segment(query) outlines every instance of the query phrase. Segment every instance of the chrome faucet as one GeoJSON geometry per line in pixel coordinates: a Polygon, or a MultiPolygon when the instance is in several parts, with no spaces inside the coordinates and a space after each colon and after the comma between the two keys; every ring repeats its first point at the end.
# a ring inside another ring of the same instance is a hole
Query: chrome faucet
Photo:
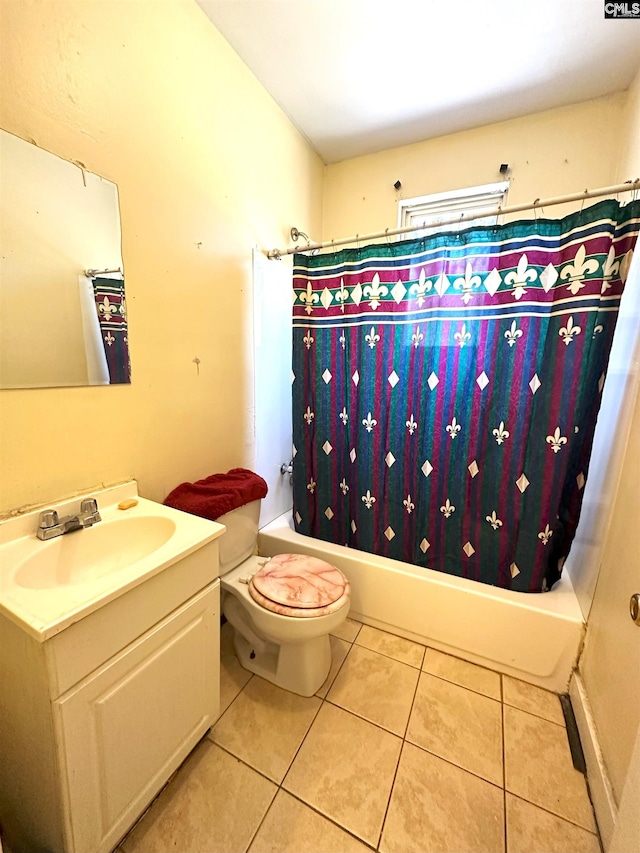
{"type": "Polygon", "coordinates": [[[101,520],[96,498],[81,500],[80,511],[77,515],[70,515],[59,518],[57,510],[46,510],[40,513],[38,527],[36,533],[37,537],[42,540],[47,540],[73,531],[90,527],[101,520]]]}

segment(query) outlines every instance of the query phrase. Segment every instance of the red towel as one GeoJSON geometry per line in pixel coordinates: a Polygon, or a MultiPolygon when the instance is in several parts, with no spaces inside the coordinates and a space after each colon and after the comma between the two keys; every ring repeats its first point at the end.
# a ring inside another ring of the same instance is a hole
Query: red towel
{"type": "Polygon", "coordinates": [[[192,483],[183,483],[170,492],[164,500],[164,504],[180,510],[215,521],[220,516],[252,501],[266,496],[268,488],[264,479],[252,471],[242,468],[235,468],[224,474],[215,474],[192,483]]]}

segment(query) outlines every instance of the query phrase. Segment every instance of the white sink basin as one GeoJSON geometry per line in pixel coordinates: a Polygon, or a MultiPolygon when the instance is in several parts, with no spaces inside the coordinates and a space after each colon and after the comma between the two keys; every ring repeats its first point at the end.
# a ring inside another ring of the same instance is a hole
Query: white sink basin
{"type": "Polygon", "coordinates": [[[206,519],[184,513],[138,496],[136,482],[129,482],[65,500],[0,521],[0,612],[42,642],[157,574],[181,562],[192,553],[223,534],[225,527],[206,519]],[[44,509],[55,509],[60,517],[78,514],[82,497],[96,497],[102,520],[91,527],[73,531],[43,542],[36,537],[40,512],[44,509]],[[118,504],[132,504],[132,498],[135,505],[120,510],[118,504]]]}
{"type": "Polygon", "coordinates": [[[150,555],[167,542],[175,533],[177,524],[171,519],[159,516],[145,515],[129,517],[125,516],[116,520],[101,522],[88,529],[75,531],[42,543],[42,547],[19,564],[13,579],[18,586],[34,589],[46,589],[73,584],[81,584],[94,581],[108,574],[115,573],[150,555]]]}

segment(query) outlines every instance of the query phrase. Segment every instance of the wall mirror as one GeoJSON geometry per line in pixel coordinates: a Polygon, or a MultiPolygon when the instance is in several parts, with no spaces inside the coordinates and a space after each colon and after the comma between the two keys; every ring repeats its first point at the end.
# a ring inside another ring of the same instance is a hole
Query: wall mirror
{"type": "Polygon", "coordinates": [[[130,370],[119,208],[117,185],[7,132],[0,129],[0,389],[118,384],[130,382],[130,370]]]}

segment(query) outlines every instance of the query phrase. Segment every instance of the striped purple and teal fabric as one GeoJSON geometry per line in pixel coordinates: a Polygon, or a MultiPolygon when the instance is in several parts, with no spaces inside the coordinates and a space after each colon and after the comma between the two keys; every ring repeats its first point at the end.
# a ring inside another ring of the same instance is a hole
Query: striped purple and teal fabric
{"type": "Polygon", "coordinates": [[[110,379],[110,384],[131,383],[131,374],[124,283],[123,279],[114,279],[107,277],[97,277],[92,280],[100,330],[103,342],[110,379]]]}
{"type": "Polygon", "coordinates": [[[448,573],[519,591],[545,591],[558,579],[578,522],[594,432],[618,310],[640,224],[640,201],[623,206],[609,199],[563,219],[527,221],[314,256],[294,256],[293,359],[294,520],[300,533],[448,573]]]}

